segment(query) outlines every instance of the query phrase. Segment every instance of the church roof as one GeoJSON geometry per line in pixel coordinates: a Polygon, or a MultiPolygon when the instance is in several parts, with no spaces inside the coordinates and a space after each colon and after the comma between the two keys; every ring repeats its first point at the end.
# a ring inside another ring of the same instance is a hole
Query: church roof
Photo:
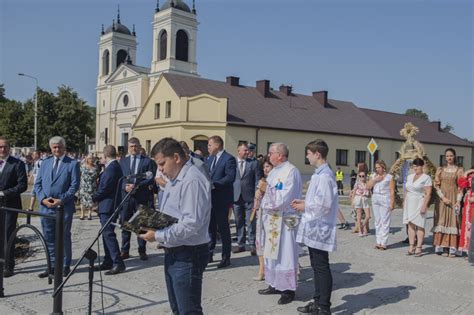
{"type": "Polygon", "coordinates": [[[105,30],[105,34],[112,32],[116,32],[128,35],[132,35],[132,34],[128,28],[124,25],[119,23],[116,23],[110,26],[105,30]]]}
{"type": "Polygon", "coordinates": [[[149,74],[150,72],[150,68],[139,66],[131,64],[126,64],[126,68],[127,67],[139,73],[144,74],[149,74]]]}
{"type": "Polygon", "coordinates": [[[160,10],[164,10],[168,9],[172,7],[186,12],[191,12],[191,10],[187,4],[184,1],[180,0],[168,0],[161,6],[160,10]],[[173,6],[172,4],[173,2],[173,6]]]}
{"type": "Polygon", "coordinates": [[[167,73],[163,75],[179,97],[189,97],[204,94],[209,94],[216,97],[228,99],[228,107],[227,120],[228,124],[246,126],[333,134],[403,140],[399,133],[405,122],[411,121],[422,130],[417,138],[422,142],[473,147],[470,143],[459,138],[448,132],[440,132],[437,124],[428,122],[421,122],[415,118],[405,115],[359,108],[352,102],[329,99],[325,107],[314,96],[292,93],[288,95],[283,92],[272,90],[265,98],[257,88],[240,85],[236,86],[225,82],[175,74],[167,73]]]}

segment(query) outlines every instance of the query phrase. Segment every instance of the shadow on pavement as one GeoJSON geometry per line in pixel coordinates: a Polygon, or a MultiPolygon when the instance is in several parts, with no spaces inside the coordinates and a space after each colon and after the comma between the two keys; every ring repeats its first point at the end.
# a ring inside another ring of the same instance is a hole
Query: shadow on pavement
{"type": "Polygon", "coordinates": [[[417,288],[413,286],[400,286],[396,287],[373,289],[361,294],[347,295],[341,298],[346,302],[330,310],[334,313],[344,313],[353,314],[365,309],[374,309],[380,306],[396,303],[405,299],[408,299],[410,295],[410,291],[417,288]]]}

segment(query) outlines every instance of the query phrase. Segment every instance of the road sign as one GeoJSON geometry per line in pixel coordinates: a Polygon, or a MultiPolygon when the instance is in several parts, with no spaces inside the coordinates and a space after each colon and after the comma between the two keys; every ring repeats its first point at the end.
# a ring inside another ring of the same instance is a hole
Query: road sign
{"type": "Polygon", "coordinates": [[[370,154],[373,155],[376,151],[377,150],[378,146],[374,139],[372,137],[369,143],[368,142],[367,148],[370,154]]]}

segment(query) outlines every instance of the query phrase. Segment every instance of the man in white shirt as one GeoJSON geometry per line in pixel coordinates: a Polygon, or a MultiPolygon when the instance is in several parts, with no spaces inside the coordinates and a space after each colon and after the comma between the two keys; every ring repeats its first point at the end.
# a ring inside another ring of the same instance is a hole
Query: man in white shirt
{"type": "Polygon", "coordinates": [[[195,165],[187,162],[186,155],[177,141],[171,138],[163,138],[152,148],[151,155],[157,163],[158,169],[170,180],[166,183],[162,204],[162,212],[178,219],[178,222],[166,228],[155,231],[147,228],[145,233],[139,236],[149,242],[158,241],[165,250],[165,276],[168,293],[168,298],[173,314],[203,314],[201,303],[202,283],[202,276],[208,262],[209,252],[209,240],[208,229],[211,212],[211,186],[205,176],[195,165]]]}
{"type": "Polygon", "coordinates": [[[329,149],[326,143],[322,140],[318,139],[309,143],[306,147],[306,156],[309,161],[316,169],[313,175],[306,195],[305,200],[293,200],[292,207],[303,214],[298,230],[297,238],[297,242],[305,244],[309,250],[311,265],[313,269],[315,290],[314,297],[314,302],[310,302],[305,306],[296,308],[300,314],[330,314],[330,301],[332,289],[332,276],[329,263],[328,252],[336,251],[336,219],[338,208],[338,189],[334,174],[326,162],[326,159],[329,149]]]}

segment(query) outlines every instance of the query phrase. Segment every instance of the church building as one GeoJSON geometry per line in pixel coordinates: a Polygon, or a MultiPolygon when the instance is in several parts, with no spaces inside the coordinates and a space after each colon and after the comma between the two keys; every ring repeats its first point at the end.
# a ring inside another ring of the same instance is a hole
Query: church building
{"type": "Polygon", "coordinates": [[[439,121],[432,122],[401,114],[361,108],[352,102],[330,99],[328,91],[315,90],[311,95],[297,94],[295,87],[283,85],[273,89],[268,79],[257,80],[254,86],[241,86],[239,77],[230,76],[221,81],[202,78],[197,73],[196,49],[197,21],[194,0],[191,9],[183,0],[165,1],[161,7],[157,6],[153,22],[153,57],[149,68],[136,65],[136,34],[121,23],[120,16],[101,34],[99,46],[100,63],[97,87],[97,149],[99,153],[105,144],[113,144],[126,150],[127,140],[133,136],[139,138],[147,153],[162,137],[173,137],[178,140],[186,141],[191,149],[199,149],[207,154],[207,137],[219,134],[224,140],[226,150],[235,155],[237,145],[242,141],[256,144],[258,154],[266,154],[270,144],[276,142],[288,143],[290,150],[289,160],[298,167],[304,176],[311,174],[313,169],[305,158],[305,144],[317,138],[325,139],[330,148],[327,161],[334,167],[340,167],[346,175],[361,161],[372,165],[367,146],[372,137],[379,146],[374,155],[375,160],[382,159],[390,166],[398,157],[398,151],[405,139],[399,134],[405,123],[411,122],[421,130],[416,139],[423,144],[430,160],[436,165],[443,163],[444,150],[448,147],[456,148],[459,164],[469,168],[473,160],[473,144],[443,130],[439,121]]]}

